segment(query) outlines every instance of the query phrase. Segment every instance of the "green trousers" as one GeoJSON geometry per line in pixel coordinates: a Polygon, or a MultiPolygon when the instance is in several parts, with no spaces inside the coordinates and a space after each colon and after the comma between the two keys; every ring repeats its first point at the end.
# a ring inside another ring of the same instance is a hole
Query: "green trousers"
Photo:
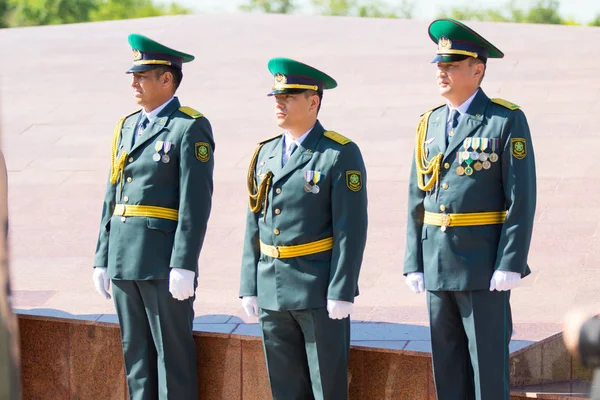
{"type": "Polygon", "coordinates": [[[165,280],[139,281],[113,280],[113,296],[120,325],[129,396],[131,400],[198,400],[198,379],[196,359],[196,350],[192,335],[194,314],[193,307],[194,297],[181,301],[174,299],[168,289],[169,282],[165,280]]]}
{"type": "Polygon", "coordinates": [[[432,291],[427,293],[430,323],[434,377],[438,400],[510,400],[510,383],[508,357],[510,353],[508,348],[512,332],[512,319],[509,301],[510,292],[483,291],[432,291]]]}
{"type": "Polygon", "coordinates": [[[326,308],[289,311],[277,311],[261,310],[259,319],[273,400],[348,400],[348,360],[350,344],[350,317],[340,320],[330,319],[326,308]]]}

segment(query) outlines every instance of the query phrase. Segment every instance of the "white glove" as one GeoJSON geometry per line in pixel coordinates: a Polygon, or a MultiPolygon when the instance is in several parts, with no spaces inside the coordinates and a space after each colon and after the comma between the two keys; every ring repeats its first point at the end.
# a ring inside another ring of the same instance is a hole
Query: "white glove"
{"type": "Polygon", "coordinates": [[[259,312],[259,309],[257,301],[257,296],[243,296],[242,301],[242,306],[248,316],[250,317],[254,316],[258,316],[259,312]]]}
{"type": "Polygon", "coordinates": [[[500,291],[506,291],[511,290],[515,288],[519,285],[521,278],[521,274],[516,272],[504,271],[496,270],[493,275],[490,282],[490,286],[489,290],[491,291],[495,290],[500,291]]]}
{"type": "Polygon", "coordinates": [[[421,272],[415,272],[413,273],[408,273],[406,277],[406,283],[409,287],[414,293],[421,293],[425,291],[424,284],[424,278],[423,280],[424,274],[421,272]]]}
{"type": "Polygon", "coordinates": [[[178,300],[182,301],[190,297],[194,296],[194,282],[195,272],[189,270],[178,268],[172,268],[169,277],[169,290],[173,297],[178,300]]]}
{"type": "Polygon", "coordinates": [[[93,274],[93,280],[96,291],[106,299],[110,299],[111,297],[109,293],[110,285],[110,280],[107,275],[107,268],[103,267],[95,267],[93,274]]]}
{"type": "Polygon", "coordinates": [[[343,319],[349,316],[353,310],[353,303],[345,301],[335,300],[331,300],[327,299],[327,308],[329,315],[330,319],[343,319]]]}

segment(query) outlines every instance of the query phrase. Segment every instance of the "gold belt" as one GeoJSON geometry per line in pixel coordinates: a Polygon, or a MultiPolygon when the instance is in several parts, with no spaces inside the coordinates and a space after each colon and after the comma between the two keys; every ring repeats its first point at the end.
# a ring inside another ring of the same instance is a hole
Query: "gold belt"
{"type": "Polygon", "coordinates": [[[424,224],[439,226],[445,231],[446,227],[459,226],[477,226],[499,224],[504,223],[506,216],[506,211],[492,212],[464,213],[458,214],[434,213],[425,211],[424,220],[424,224]]]}
{"type": "Polygon", "coordinates": [[[178,221],[178,210],[162,207],[154,206],[134,205],[116,204],[113,215],[128,217],[150,217],[166,219],[176,221],[178,221]]]}
{"type": "Polygon", "coordinates": [[[332,249],[333,247],[333,236],[325,239],[299,245],[287,246],[273,246],[265,244],[261,240],[260,245],[260,249],[263,254],[273,258],[288,258],[299,257],[314,254],[332,249]]]}

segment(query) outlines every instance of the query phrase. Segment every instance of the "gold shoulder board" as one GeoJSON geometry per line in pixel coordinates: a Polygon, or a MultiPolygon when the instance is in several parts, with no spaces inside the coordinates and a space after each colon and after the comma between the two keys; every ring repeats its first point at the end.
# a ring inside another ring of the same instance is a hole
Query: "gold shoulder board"
{"type": "Polygon", "coordinates": [[[276,135],[267,139],[260,141],[259,144],[264,144],[268,142],[278,138],[282,136],[284,134],[280,134],[276,135]]]}
{"type": "Polygon", "coordinates": [[[195,119],[203,117],[203,114],[195,110],[190,107],[184,106],[183,106],[179,108],[179,112],[180,111],[189,116],[195,119]]]}
{"type": "Polygon", "coordinates": [[[353,141],[336,132],[332,131],[326,131],[325,133],[324,131],[324,136],[342,145],[345,145],[353,141]]]}
{"type": "Polygon", "coordinates": [[[498,98],[492,98],[491,100],[492,102],[500,105],[511,110],[516,110],[520,108],[520,106],[506,100],[505,100],[498,98]]]}
{"type": "Polygon", "coordinates": [[[420,115],[421,117],[430,112],[432,112],[446,105],[447,104],[442,104],[440,105],[439,105],[425,112],[420,115]]]}

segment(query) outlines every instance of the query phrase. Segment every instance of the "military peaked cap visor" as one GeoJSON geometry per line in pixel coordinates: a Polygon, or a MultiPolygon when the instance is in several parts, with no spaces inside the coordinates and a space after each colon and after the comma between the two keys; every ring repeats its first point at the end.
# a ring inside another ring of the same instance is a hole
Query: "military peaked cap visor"
{"type": "Polygon", "coordinates": [[[429,35],[432,41],[438,45],[437,53],[432,62],[443,62],[460,61],[470,57],[480,59],[485,63],[488,58],[504,58],[504,53],[491,43],[469,27],[459,21],[451,19],[439,19],[432,22],[429,27],[429,35]]]}
{"type": "Polygon", "coordinates": [[[196,58],[192,55],[188,54],[167,47],[145,36],[137,34],[129,34],[128,41],[133,51],[133,65],[129,68],[128,73],[137,72],[144,72],[162,66],[170,66],[178,69],[182,69],[182,63],[191,62],[196,58]]]}
{"type": "Polygon", "coordinates": [[[271,91],[268,95],[271,96],[277,94],[294,94],[303,92],[307,90],[313,90],[320,93],[327,89],[332,89],[337,86],[337,82],[331,77],[325,73],[303,63],[287,58],[274,58],[269,61],[268,68],[271,73],[274,77],[274,82],[271,91]]]}

